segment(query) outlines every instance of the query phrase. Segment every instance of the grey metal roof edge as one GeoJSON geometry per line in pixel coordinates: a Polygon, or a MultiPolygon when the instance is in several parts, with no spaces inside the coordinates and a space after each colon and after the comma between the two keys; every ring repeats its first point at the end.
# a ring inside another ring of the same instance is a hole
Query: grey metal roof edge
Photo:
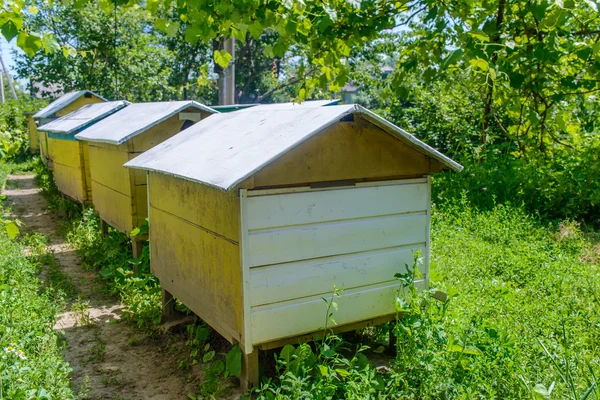
{"type": "Polygon", "coordinates": [[[243,174],[243,175],[227,186],[221,186],[217,185],[197,179],[190,178],[180,174],[169,173],[163,170],[151,168],[142,167],[135,165],[135,158],[124,164],[125,167],[129,168],[156,172],[190,181],[199,183],[222,190],[222,191],[227,192],[249,177],[251,176],[284,154],[292,150],[325,129],[332,125],[340,119],[347,115],[354,113],[357,109],[357,105],[348,105],[350,108],[338,114],[327,122],[321,125],[316,129],[304,136],[302,140],[296,142],[292,145],[282,150],[276,155],[270,158],[255,168],[243,174]]]}
{"type": "Polygon", "coordinates": [[[457,172],[463,171],[464,167],[455,161],[441,153],[404,130],[369,110],[357,104],[357,111],[364,116],[371,122],[381,128],[407,141],[409,145],[423,152],[442,163],[449,168],[457,172]]]}
{"type": "MultiPolygon", "coordinates": [[[[37,128],[38,131],[68,135],[75,134],[84,129],[104,118],[115,113],[120,110],[131,104],[128,100],[118,100],[117,102],[121,102],[123,103],[120,107],[109,110],[99,115],[95,118],[90,120],[82,125],[76,128],[72,129],[68,131],[48,129],[43,129],[43,125],[37,128]]],[[[52,122],[58,121],[59,119],[68,117],[71,114],[68,114],[55,120],[51,121],[52,122]]],[[[74,111],[74,112],[79,111],[79,109],[74,111]]]]}
{"type": "MultiPolygon", "coordinates": [[[[125,137],[117,141],[112,140],[98,139],[94,139],[82,137],[74,136],[79,140],[91,142],[112,144],[116,145],[120,145],[135,137],[169,118],[187,108],[193,106],[201,110],[213,113],[219,113],[219,112],[209,107],[195,101],[188,101],[184,104],[163,117],[153,121],[153,122],[143,127],[136,130],[125,137]]],[[[135,103],[138,104],[144,104],[142,103],[135,103]]]]}
{"type": "MultiPolygon", "coordinates": [[[[76,100],[88,93],[95,96],[104,101],[108,101],[107,99],[101,96],[96,93],[86,89],[87,90],[82,90],[75,92],[78,94],[72,98],[68,103],[66,103],[60,108],[54,111],[51,109],[41,114],[40,115],[41,110],[34,114],[32,118],[45,118],[53,114],[59,110],[60,110],[72,103],[76,100]]],[[[55,101],[61,98],[59,96],[59,98],[55,100],[55,101]]],[[[49,105],[53,103],[48,104],[49,105]]]]}

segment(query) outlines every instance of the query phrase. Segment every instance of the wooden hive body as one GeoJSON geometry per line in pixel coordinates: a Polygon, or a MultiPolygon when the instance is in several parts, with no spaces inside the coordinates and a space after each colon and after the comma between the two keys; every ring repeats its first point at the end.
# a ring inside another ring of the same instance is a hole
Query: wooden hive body
{"type": "Polygon", "coordinates": [[[405,263],[412,265],[413,251],[421,251],[424,258],[420,286],[426,286],[429,251],[429,222],[430,182],[426,175],[440,171],[440,164],[365,120],[357,118],[349,122],[338,122],[261,169],[227,192],[210,186],[157,172],[148,172],[152,272],[159,278],[164,289],[173,294],[228,340],[241,343],[248,353],[255,346],[268,348],[319,330],[325,321],[325,305],[321,298],[330,296],[335,284],[346,292],[339,301],[340,315],[335,317],[340,326],[370,321],[395,314],[394,297],[398,287],[393,274],[403,271],[405,263]],[[335,213],[336,204],[344,210],[335,213]],[[391,233],[393,237],[386,241],[386,233],[391,233]]]}
{"type": "MultiPolygon", "coordinates": [[[[135,228],[143,224],[147,217],[147,188],[146,177],[143,172],[131,170],[123,167],[125,163],[180,132],[186,121],[181,119],[178,113],[159,123],[121,144],[115,144],[96,142],[88,142],[92,192],[93,192],[93,204],[101,219],[123,233],[128,234],[135,228]]],[[[200,112],[192,107],[181,112],[200,112]]],[[[210,114],[201,112],[203,119],[210,114]]]]}

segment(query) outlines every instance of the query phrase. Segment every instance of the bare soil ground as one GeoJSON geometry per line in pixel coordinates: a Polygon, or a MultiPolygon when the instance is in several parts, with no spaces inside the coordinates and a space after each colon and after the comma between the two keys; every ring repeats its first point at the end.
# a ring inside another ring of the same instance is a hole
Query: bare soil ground
{"type": "Polygon", "coordinates": [[[177,367],[179,359],[183,357],[184,342],[181,336],[170,334],[160,334],[141,331],[127,321],[121,319],[121,305],[115,298],[102,293],[100,283],[96,281],[96,274],[83,268],[80,258],[59,233],[60,218],[48,209],[45,199],[36,187],[33,175],[10,176],[4,193],[7,197],[7,205],[12,208],[12,216],[21,220],[25,225],[21,228],[26,232],[38,232],[47,237],[50,251],[55,253],[55,259],[64,274],[71,278],[79,293],[69,301],[66,308],[80,311],[65,311],[59,315],[55,328],[61,332],[66,342],[64,356],[73,369],[72,376],[73,392],[81,399],[153,399],[158,400],[187,399],[187,393],[199,393],[199,373],[186,373],[177,367]],[[86,303],[88,307],[76,307],[86,303]]]}

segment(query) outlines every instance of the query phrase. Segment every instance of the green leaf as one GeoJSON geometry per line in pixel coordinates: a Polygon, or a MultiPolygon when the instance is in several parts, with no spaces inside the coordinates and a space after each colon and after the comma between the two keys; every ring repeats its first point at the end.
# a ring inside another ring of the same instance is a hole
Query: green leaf
{"type": "Polygon", "coordinates": [[[488,62],[480,58],[476,58],[469,61],[470,65],[474,68],[477,68],[483,71],[488,72],[489,66],[488,62]]]}
{"type": "Polygon", "coordinates": [[[346,370],[342,369],[335,369],[335,373],[336,372],[343,378],[347,377],[351,375],[351,373],[346,370]]]}
{"type": "Polygon", "coordinates": [[[293,355],[295,351],[294,345],[289,345],[284,346],[280,353],[279,358],[283,360],[288,364],[292,358],[293,355]]]}
{"type": "MultiPolygon", "coordinates": [[[[8,20],[1,28],[1,32],[5,39],[9,42],[16,36],[19,34],[18,29],[12,20],[8,20]]],[[[20,44],[19,47],[21,47],[20,44]]]]}
{"type": "Polygon", "coordinates": [[[191,25],[186,27],[184,35],[185,40],[193,44],[197,43],[201,36],[202,32],[200,27],[196,25],[191,25]]]}
{"type": "Polygon", "coordinates": [[[251,36],[255,39],[259,39],[262,34],[264,27],[258,21],[254,21],[253,23],[248,26],[248,30],[251,36]]]}
{"type": "Polygon", "coordinates": [[[179,24],[178,22],[172,22],[168,25],[167,30],[167,36],[170,37],[175,37],[175,36],[179,30],[180,25],[179,24]]]}
{"type": "Polygon", "coordinates": [[[41,39],[37,34],[33,33],[28,33],[25,31],[21,31],[18,36],[17,40],[17,44],[28,56],[33,57],[38,50],[42,47],[42,43],[41,39]]]}
{"type": "Polygon", "coordinates": [[[241,373],[242,355],[242,351],[237,343],[226,355],[226,369],[231,376],[240,377],[241,373]]]}
{"type": "Polygon", "coordinates": [[[210,334],[209,330],[208,329],[203,327],[199,327],[196,332],[195,337],[196,339],[200,341],[204,341],[207,340],[210,334]]]}
{"type": "Polygon", "coordinates": [[[36,15],[38,14],[39,10],[36,6],[29,6],[28,9],[29,13],[30,13],[35,16],[36,15]]]}
{"type": "Polygon", "coordinates": [[[472,36],[474,38],[482,42],[489,42],[489,37],[485,32],[477,30],[473,30],[468,32],[468,34],[472,36]]]}
{"type": "Polygon", "coordinates": [[[377,348],[372,351],[375,353],[380,354],[384,352],[385,351],[385,347],[383,346],[378,346],[377,348]]]}
{"type": "Polygon", "coordinates": [[[232,58],[231,54],[224,50],[215,50],[214,53],[214,60],[220,67],[224,69],[227,68],[232,58]]]}
{"type": "Polygon", "coordinates": [[[52,54],[57,52],[62,49],[61,48],[59,44],[53,36],[49,34],[45,33],[42,36],[42,46],[44,49],[46,54],[52,54]]]}
{"type": "Polygon", "coordinates": [[[463,49],[456,49],[444,60],[441,66],[442,70],[447,68],[456,62],[461,57],[463,53],[463,49]]]}
{"type": "Polygon", "coordinates": [[[324,377],[328,376],[328,367],[324,365],[318,365],[318,367],[322,376],[324,377]]]}
{"type": "Polygon", "coordinates": [[[203,358],[203,362],[205,362],[205,363],[210,361],[214,358],[215,354],[215,351],[213,350],[209,352],[205,354],[204,354],[203,358]]]}
{"type": "Polygon", "coordinates": [[[5,229],[9,237],[14,240],[20,233],[19,229],[15,223],[13,222],[9,222],[5,225],[5,229]]]}

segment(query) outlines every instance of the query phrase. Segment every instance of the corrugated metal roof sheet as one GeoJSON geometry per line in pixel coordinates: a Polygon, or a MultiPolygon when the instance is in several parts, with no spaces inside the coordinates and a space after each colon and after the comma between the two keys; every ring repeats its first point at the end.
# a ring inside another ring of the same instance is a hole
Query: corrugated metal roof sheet
{"type": "Polygon", "coordinates": [[[210,185],[227,191],[274,160],[347,115],[356,113],[391,134],[395,135],[417,150],[439,161],[444,165],[457,171],[463,170],[460,165],[396,126],[358,105],[326,106],[325,107],[284,110],[274,113],[270,110],[257,107],[241,112],[215,115],[200,122],[148,151],[125,164],[126,167],[155,171],[210,185]]]}
{"type": "Polygon", "coordinates": [[[34,118],[47,118],[53,116],[54,114],[86,94],[90,94],[99,98],[106,101],[107,100],[95,93],[88,90],[83,90],[81,91],[76,91],[70,92],[60,97],[43,108],[34,114],[34,118]]]}
{"type": "Polygon", "coordinates": [[[71,134],[81,130],[98,121],[114,113],[130,104],[128,101],[115,101],[109,102],[90,104],[85,105],[79,109],[62,117],[52,121],[38,128],[39,131],[43,131],[64,134],[71,134]]]}
{"type": "Polygon", "coordinates": [[[215,110],[194,101],[176,101],[170,102],[134,103],[115,113],[77,134],[76,138],[81,140],[114,144],[121,144],[176,114],[190,107],[203,111],[211,113],[218,113],[215,110]]]}

